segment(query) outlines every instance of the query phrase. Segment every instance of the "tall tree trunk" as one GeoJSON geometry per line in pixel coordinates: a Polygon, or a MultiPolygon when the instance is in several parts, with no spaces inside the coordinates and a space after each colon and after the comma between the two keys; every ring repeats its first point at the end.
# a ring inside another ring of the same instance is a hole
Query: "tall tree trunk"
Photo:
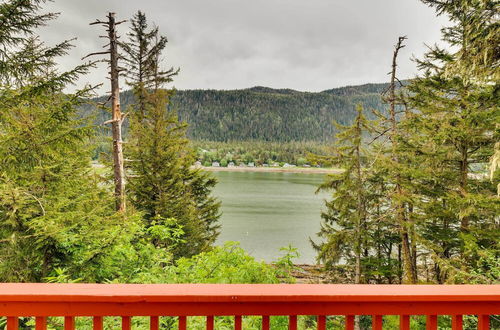
{"type": "MultiPolygon", "coordinates": [[[[356,249],[355,284],[361,284],[361,257],[363,234],[366,233],[362,230],[366,222],[366,208],[364,195],[362,171],[361,154],[360,145],[362,138],[362,130],[360,120],[361,112],[357,119],[357,126],[356,128],[358,133],[359,141],[356,148],[357,183],[358,189],[358,205],[357,216],[358,220],[356,226],[356,249]]],[[[355,315],[355,330],[360,330],[360,317],[355,315]]]]}
{"type": "MultiPolygon", "coordinates": [[[[461,151],[460,168],[460,192],[463,197],[466,197],[468,189],[468,185],[469,159],[468,148],[466,143],[462,143],[460,153],[461,151]]],[[[469,229],[469,216],[464,216],[461,220],[461,231],[466,233],[469,229]]]]}
{"type": "MultiPolygon", "coordinates": [[[[393,200],[393,206],[396,213],[396,220],[398,224],[402,247],[402,254],[404,274],[404,281],[408,283],[417,283],[417,272],[415,268],[416,262],[413,260],[412,245],[410,240],[411,224],[406,215],[406,207],[405,203],[399,200],[404,193],[404,190],[401,183],[401,176],[396,173],[395,180],[395,195],[398,197],[393,200]]],[[[398,41],[395,47],[392,60],[392,64],[391,79],[389,89],[389,105],[390,117],[389,119],[391,127],[389,138],[392,146],[392,152],[391,159],[396,164],[400,162],[397,152],[396,145],[396,139],[398,132],[396,113],[396,85],[397,57],[400,50],[404,47],[403,43],[406,37],[399,37],[398,41]]]]}
{"type": "Polygon", "coordinates": [[[358,114],[357,123],[357,127],[356,127],[359,140],[356,150],[357,183],[358,193],[358,197],[357,216],[358,220],[356,226],[355,233],[356,231],[356,249],[356,260],[355,279],[355,283],[357,284],[361,283],[361,255],[362,251],[363,229],[366,221],[365,216],[366,218],[365,202],[364,197],[362,172],[361,153],[360,146],[362,133],[361,130],[362,130],[360,121],[359,117],[362,114],[358,114]]]}
{"type": "Polygon", "coordinates": [[[120,97],[119,78],[118,59],[115,13],[108,13],[108,29],[110,45],[110,69],[111,91],[112,115],[112,126],[113,148],[114,172],[116,207],[117,211],[124,212],[126,208],[125,195],[125,180],[122,133],[122,127],[123,119],[120,107],[120,97]]]}

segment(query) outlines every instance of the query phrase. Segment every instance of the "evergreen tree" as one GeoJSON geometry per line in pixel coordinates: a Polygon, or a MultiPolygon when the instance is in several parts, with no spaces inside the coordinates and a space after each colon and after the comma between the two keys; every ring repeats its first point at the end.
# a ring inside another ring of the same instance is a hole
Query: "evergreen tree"
{"type": "Polygon", "coordinates": [[[381,176],[387,187],[391,187],[385,197],[387,203],[384,207],[388,210],[382,215],[386,225],[395,224],[399,235],[399,249],[401,258],[400,263],[404,271],[403,279],[405,283],[417,283],[418,279],[417,260],[417,246],[415,236],[415,226],[413,214],[412,191],[413,193],[412,177],[404,167],[410,167],[414,160],[413,156],[405,150],[404,145],[407,133],[398,123],[401,119],[405,118],[407,110],[404,89],[396,89],[401,83],[397,77],[397,61],[399,53],[405,46],[406,37],[399,37],[394,49],[392,60],[392,69],[390,73],[390,83],[383,95],[384,100],[388,105],[389,110],[387,114],[374,110],[380,120],[376,129],[379,134],[375,137],[373,142],[382,140],[375,147],[379,156],[375,164],[377,171],[381,176]]]}
{"type": "Polygon", "coordinates": [[[144,112],[146,95],[143,95],[149,90],[157,90],[162,86],[172,81],[174,76],[178,74],[179,69],[171,68],[167,70],[162,70],[160,65],[162,53],[165,49],[168,41],[166,37],[159,34],[159,30],[156,26],[150,29],[144,12],[138,11],[131,20],[131,28],[128,34],[128,42],[121,42],[120,46],[126,55],[122,57],[125,63],[127,68],[125,72],[128,82],[134,89],[134,95],[137,99],[137,109],[140,113],[144,112]]]}
{"type": "MultiPolygon", "coordinates": [[[[378,177],[373,171],[373,155],[366,145],[365,139],[373,132],[372,124],[365,117],[361,106],[357,107],[357,116],[351,126],[336,124],[338,131],[331,156],[319,157],[319,160],[343,169],[341,173],[329,175],[327,181],[318,189],[333,190],[332,199],[326,203],[327,211],[322,213],[323,222],[318,236],[325,241],[312,244],[318,251],[318,260],[324,263],[328,267],[343,261],[354,269],[354,283],[369,283],[373,278],[372,270],[379,271],[384,265],[373,265],[373,261],[382,256],[384,248],[379,242],[384,231],[380,221],[382,209],[380,206],[384,188],[378,177]]],[[[391,245],[389,252],[389,266],[394,265],[390,260],[393,250],[391,245]]],[[[392,275],[389,275],[389,282],[393,281],[392,275]]]]}
{"type": "Polygon", "coordinates": [[[59,73],[55,65],[59,56],[64,55],[70,46],[68,41],[52,47],[44,45],[36,35],[34,29],[54,18],[55,14],[39,14],[43,1],[26,1],[12,0],[0,3],[0,107],[2,111],[0,115],[0,281],[21,281],[40,282],[64,269],[74,278],[81,278],[90,281],[102,281],[116,274],[116,268],[103,267],[114,263],[111,257],[123,244],[128,244],[138,228],[133,217],[125,219],[114,213],[110,192],[101,186],[91,170],[88,140],[94,130],[82,120],[77,118],[76,109],[86,91],[69,94],[63,92],[64,88],[88,70],[90,63],[80,66],[71,71],[59,73]]]}
{"type": "Polygon", "coordinates": [[[173,247],[171,239],[155,239],[155,245],[161,247],[172,247],[176,256],[189,256],[207,250],[217,237],[219,226],[217,222],[220,215],[219,209],[220,203],[211,196],[211,191],[217,181],[208,174],[191,168],[195,161],[195,155],[186,138],[186,124],[180,122],[175,111],[168,107],[173,91],[161,89],[165,83],[170,81],[177,72],[172,69],[161,71],[159,59],[166,44],[166,38],[159,36],[157,27],[148,32],[145,15],[140,12],[132,19],[132,32],[128,35],[132,38],[123,48],[129,56],[129,82],[134,88],[137,103],[132,108],[130,141],[126,157],[130,159],[129,166],[129,187],[132,203],[139,210],[143,212],[146,225],[153,228],[158,225],[176,228],[181,227],[183,232],[182,238],[183,242],[173,247]]]}
{"type": "Polygon", "coordinates": [[[127,35],[129,38],[128,42],[121,43],[120,45],[127,56],[124,57],[127,67],[126,75],[133,86],[140,85],[148,89],[156,89],[172,81],[174,76],[178,74],[179,69],[175,70],[173,67],[163,71],[160,65],[161,61],[161,54],[165,49],[168,42],[167,38],[159,34],[159,29],[155,26],[148,30],[148,23],[145,14],[139,10],[131,20],[131,30],[127,35]]]}
{"type": "Polygon", "coordinates": [[[412,150],[414,168],[410,169],[414,178],[417,197],[415,209],[420,222],[418,236],[425,248],[422,254],[430,254],[434,260],[435,277],[438,282],[451,281],[462,281],[470,276],[482,257],[490,251],[498,256],[499,228],[497,222],[500,206],[494,185],[488,180],[486,167],[493,153],[494,146],[499,137],[496,125],[500,119],[498,104],[498,56],[491,52],[491,46],[483,41],[496,39],[498,48],[499,27],[494,22],[494,1],[464,1],[423,1],[437,8],[439,13],[447,14],[453,25],[443,30],[443,40],[453,47],[451,51],[434,46],[418,64],[424,74],[409,85],[411,113],[400,124],[409,133],[405,148],[412,150]]]}

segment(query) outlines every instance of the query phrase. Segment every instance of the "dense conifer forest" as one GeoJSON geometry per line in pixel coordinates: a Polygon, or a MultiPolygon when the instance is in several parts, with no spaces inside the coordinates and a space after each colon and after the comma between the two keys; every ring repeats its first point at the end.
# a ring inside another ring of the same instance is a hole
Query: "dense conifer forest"
{"type": "MultiPolygon", "coordinates": [[[[196,140],[221,141],[240,141],[255,140],[279,142],[300,141],[327,141],[332,139],[334,132],[332,122],[349,123],[355,116],[355,106],[361,103],[366,110],[377,109],[384,112],[386,107],[381,98],[382,92],[387,89],[388,84],[367,84],[365,85],[336,88],[317,93],[296,91],[288,89],[275,89],[263,87],[256,87],[240,90],[176,90],[169,107],[177,112],[180,120],[189,123],[187,133],[190,138],[196,140]]],[[[102,123],[108,115],[89,103],[82,111],[86,115],[96,113],[97,123],[102,123]]],[[[134,96],[132,91],[121,92],[122,109],[134,103],[134,96]]],[[[100,103],[106,98],[102,97],[93,100],[100,103]]]]}

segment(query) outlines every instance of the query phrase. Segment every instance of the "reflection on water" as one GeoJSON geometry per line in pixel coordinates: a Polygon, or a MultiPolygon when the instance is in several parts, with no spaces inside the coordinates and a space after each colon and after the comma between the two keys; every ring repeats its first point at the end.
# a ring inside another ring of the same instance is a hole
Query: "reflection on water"
{"type": "Polygon", "coordinates": [[[310,237],[316,240],[316,234],[320,227],[320,213],[324,204],[323,200],[328,197],[326,193],[315,194],[317,187],[324,179],[324,174],[273,173],[259,172],[214,172],[219,181],[214,193],[222,202],[221,233],[216,244],[221,244],[226,241],[239,241],[244,249],[258,259],[262,259],[269,262],[277,259],[280,255],[279,248],[290,244],[299,249],[301,256],[296,262],[301,263],[314,263],[316,254],[309,241],[310,237]]]}

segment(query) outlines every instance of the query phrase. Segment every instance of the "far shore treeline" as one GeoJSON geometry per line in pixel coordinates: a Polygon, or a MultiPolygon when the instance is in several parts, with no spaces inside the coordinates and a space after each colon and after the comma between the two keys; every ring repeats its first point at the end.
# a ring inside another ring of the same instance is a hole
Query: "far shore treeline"
{"type": "MultiPolygon", "coordinates": [[[[334,120],[343,124],[351,122],[354,118],[356,105],[361,103],[366,110],[386,111],[387,107],[380,96],[389,87],[388,83],[341,87],[316,93],[274,88],[256,87],[239,90],[176,90],[171,99],[168,107],[177,112],[180,120],[190,123],[186,133],[189,139],[221,142],[254,140],[276,142],[292,142],[309,141],[322,142],[331,141],[336,128],[331,124],[334,120]]],[[[108,118],[108,112],[96,108],[96,104],[105,101],[107,96],[95,98],[81,108],[82,116],[94,115],[96,124],[100,124],[108,118]]],[[[123,110],[135,103],[133,90],[121,92],[121,101],[123,110]]]]}

